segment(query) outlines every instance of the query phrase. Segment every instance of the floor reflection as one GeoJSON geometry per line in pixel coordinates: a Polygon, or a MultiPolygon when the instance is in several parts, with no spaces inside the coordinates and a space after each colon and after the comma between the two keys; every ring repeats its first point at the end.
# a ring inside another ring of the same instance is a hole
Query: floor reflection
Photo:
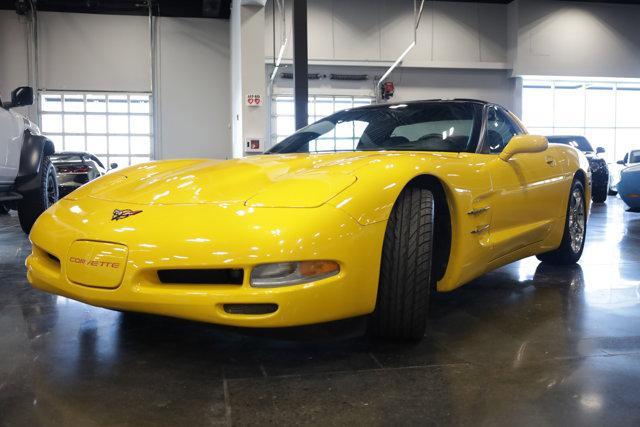
{"type": "Polygon", "coordinates": [[[544,265],[532,257],[490,273],[453,292],[433,298],[429,332],[422,342],[412,345],[389,342],[373,342],[362,336],[364,319],[290,330],[246,331],[153,316],[123,314],[32,290],[25,281],[23,263],[30,244],[20,231],[15,217],[0,217],[0,385],[0,425],[124,425],[292,423],[323,418],[328,423],[413,423],[426,418],[448,424],[494,424],[627,423],[640,418],[640,399],[634,391],[640,375],[640,214],[625,211],[620,200],[611,197],[606,205],[594,205],[584,256],[579,265],[564,267],[544,265]]]}

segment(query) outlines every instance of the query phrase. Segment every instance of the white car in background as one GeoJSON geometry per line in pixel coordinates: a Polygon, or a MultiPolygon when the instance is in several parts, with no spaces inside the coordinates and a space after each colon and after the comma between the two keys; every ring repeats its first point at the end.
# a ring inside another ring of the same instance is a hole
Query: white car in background
{"type": "Polygon", "coordinates": [[[610,172],[609,179],[609,195],[615,195],[618,193],[617,186],[620,181],[621,177],[621,172],[628,167],[633,165],[640,164],[640,149],[630,151],[625,155],[623,159],[618,161],[614,164],[609,165],[610,172]]]}
{"type": "Polygon", "coordinates": [[[55,168],[51,162],[49,157],[55,153],[54,143],[40,134],[38,127],[28,119],[12,110],[15,107],[31,105],[35,96],[31,87],[20,87],[12,91],[10,102],[0,102],[0,212],[12,209],[17,210],[21,227],[25,233],[29,233],[37,218],[50,206],[58,200],[58,187],[55,168]]]}

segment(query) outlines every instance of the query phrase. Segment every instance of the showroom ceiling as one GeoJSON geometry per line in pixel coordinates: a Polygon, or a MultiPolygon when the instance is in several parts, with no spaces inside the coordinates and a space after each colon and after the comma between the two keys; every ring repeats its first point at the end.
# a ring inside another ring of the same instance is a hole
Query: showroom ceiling
{"type": "MultiPolygon", "coordinates": [[[[29,10],[29,4],[33,3],[38,11],[47,11],[108,14],[141,15],[148,15],[148,0],[142,0],[22,0],[0,0],[0,9],[13,10],[23,13],[29,10]]],[[[230,15],[230,8],[231,0],[153,0],[154,15],[174,17],[199,17],[228,19],[230,15]]]]}
{"type": "MultiPolygon", "coordinates": [[[[148,0],[0,0],[0,9],[11,10],[16,10],[20,13],[24,13],[29,10],[30,3],[34,4],[39,11],[48,11],[107,14],[148,15],[148,0]]],[[[153,0],[154,15],[174,17],[199,17],[229,19],[231,0],[153,0]]],[[[566,0],[575,1],[605,3],[640,4],[640,0],[611,0],[607,1],[597,0],[566,0]]],[[[514,0],[454,0],[454,1],[508,4],[514,0]]]]}

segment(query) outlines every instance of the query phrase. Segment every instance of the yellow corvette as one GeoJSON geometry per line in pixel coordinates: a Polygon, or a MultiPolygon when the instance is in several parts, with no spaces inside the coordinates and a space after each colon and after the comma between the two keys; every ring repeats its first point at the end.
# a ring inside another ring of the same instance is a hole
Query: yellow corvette
{"type": "Polygon", "coordinates": [[[27,260],[29,282],[36,288],[98,306],[127,311],[138,311],[242,327],[282,327],[317,323],[370,314],[371,331],[379,336],[416,339],[424,335],[429,297],[433,291],[450,291],[492,269],[534,254],[544,261],[561,264],[577,262],[583,250],[590,196],[590,175],[586,158],[571,146],[549,145],[544,137],[528,135],[518,119],[500,106],[472,99],[377,105],[341,111],[299,131],[273,147],[267,154],[235,160],[172,160],[138,165],[105,176],[73,192],[40,216],[31,233],[33,251],[27,260]]]}

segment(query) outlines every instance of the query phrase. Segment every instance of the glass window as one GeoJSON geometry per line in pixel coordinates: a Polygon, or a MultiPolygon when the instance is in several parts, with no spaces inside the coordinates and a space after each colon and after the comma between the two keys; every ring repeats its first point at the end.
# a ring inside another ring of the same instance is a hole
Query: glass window
{"type": "Polygon", "coordinates": [[[556,85],[554,95],[554,127],[584,127],[585,109],[585,97],[582,83],[563,83],[556,85]]]}
{"type": "Polygon", "coordinates": [[[115,162],[122,166],[149,161],[152,156],[151,99],[150,94],[138,93],[126,94],[67,92],[41,92],[40,97],[40,119],[42,132],[54,142],[57,152],[70,151],[87,151],[95,155],[106,165],[115,162]]]}
{"type": "Polygon", "coordinates": [[[594,151],[591,145],[586,138],[582,137],[563,137],[553,136],[548,138],[549,143],[555,143],[560,144],[569,145],[581,151],[586,152],[590,152],[594,151]]]}
{"type": "Polygon", "coordinates": [[[624,84],[620,84],[617,89],[616,104],[616,127],[640,127],[640,109],[637,108],[640,104],[640,85],[624,84]]]}
{"type": "Polygon", "coordinates": [[[492,107],[488,112],[484,148],[485,151],[493,154],[501,153],[513,137],[521,133],[521,130],[515,124],[502,110],[492,107]]]}
{"type": "Polygon", "coordinates": [[[523,120],[528,126],[535,127],[553,127],[554,120],[553,111],[554,104],[553,99],[553,90],[550,82],[533,82],[523,85],[523,107],[522,112],[523,116],[523,120]]]}
{"type": "Polygon", "coordinates": [[[595,84],[591,84],[586,87],[585,98],[585,125],[591,127],[615,127],[615,107],[616,99],[613,85],[595,84]]]}
{"type": "Polygon", "coordinates": [[[57,112],[62,111],[62,96],[59,94],[47,94],[42,96],[41,101],[41,106],[44,111],[57,112]]]}
{"type": "MultiPolygon", "coordinates": [[[[371,104],[372,98],[344,96],[310,96],[308,106],[308,117],[309,123],[315,122],[337,111],[371,104]]],[[[274,144],[280,142],[295,132],[295,117],[294,100],[292,96],[277,96],[272,99],[272,141],[274,144]]],[[[321,138],[327,140],[316,147],[313,151],[333,151],[335,146],[346,147],[353,144],[348,141],[353,139],[355,134],[362,133],[364,130],[340,128],[323,135],[321,138]]],[[[353,127],[361,126],[354,122],[353,127]]]]}
{"type": "Polygon", "coordinates": [[[538,80],[526,80],[523,85],[523,120],[532,134],[578,136],[585,136],[594,148],[604,147],[606,152],[599,155],[611,163],[621,159],[630,149],[640,149],[640,83],[632,83],[628,81],[571,82],[558,80],[538,80]]]}
{"type": "Polygon", "coordinates": [[[618,128],[615,135],[616,141],[616,157],[621,158],[624,154],[636,149],[640,148],[640,128],[618,128]]]}
{"type": "Polygon", "coordinates": [[[481,104],[468,104],[452,102],[426,102],[418,104],[379,106],[372,108],[343,110],[301,129],[272,148],[270,153],[295,153],[350,150],[363,151],[392,150],[397,151],[438,151],[459,152],[475,150],[482,109],[481,104]]]}

